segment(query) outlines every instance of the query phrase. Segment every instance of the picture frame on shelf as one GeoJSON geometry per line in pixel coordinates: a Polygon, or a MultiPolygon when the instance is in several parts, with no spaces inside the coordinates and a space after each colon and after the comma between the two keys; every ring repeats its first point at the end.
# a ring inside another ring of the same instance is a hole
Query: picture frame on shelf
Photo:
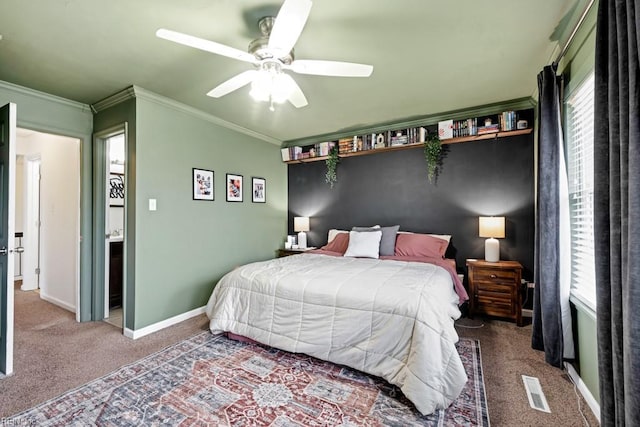
{"type": "Polygon", "coordinates": [[[226,173],[226,202],[243,202],[243,177],[242,175],[226,173]]]}
{"type": "Polygon", "coordinates": [[[115,172],[110,172],[109,179],[109,207],[124,207],[125,184],[124,179],[124,174],[115,172]]]}
{"type": "Polygon", "coordinates": [[[266,179],[259,177],[252,177],[252,203],[266,203],[266,179]]]}
{"type": "Polygon", "coordinates": [[[192,186],[193,200],[201,200],[214,201],[214,171],[210,170],[196,168],[192,168],[192,186]]]}

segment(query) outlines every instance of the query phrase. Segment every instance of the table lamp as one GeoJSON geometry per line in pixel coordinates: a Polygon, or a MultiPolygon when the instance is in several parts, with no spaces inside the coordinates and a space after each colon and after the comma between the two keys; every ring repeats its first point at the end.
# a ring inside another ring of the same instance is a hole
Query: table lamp
{"type": "Polygon", "coordinates": [[[485,244],[485,260],[489,262],[495,262],[499,261],[499,257],[500,251],[498,238],[505,238],[505,217],[479,217],[479,237],[487,237],[485,244]]]}
{"type": "Polygon", "coordinates": [[[298,247],[303,249],[307,247],[307,238],[306,231],[309,231],[309,217],[294,217],[294,231],[298,233],[298,247]]]}

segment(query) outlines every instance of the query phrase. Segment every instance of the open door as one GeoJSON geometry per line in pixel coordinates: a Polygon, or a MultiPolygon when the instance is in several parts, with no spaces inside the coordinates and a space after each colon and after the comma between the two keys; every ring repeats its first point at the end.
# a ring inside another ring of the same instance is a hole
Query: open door
{"type": "Polygon", "coordinates": [[[15,161],[16,119],[16,104],[10,103],[0,109],[0,374],[9,375],[13,373],[13,338],[14,258],[14,235],[15,161]]]}

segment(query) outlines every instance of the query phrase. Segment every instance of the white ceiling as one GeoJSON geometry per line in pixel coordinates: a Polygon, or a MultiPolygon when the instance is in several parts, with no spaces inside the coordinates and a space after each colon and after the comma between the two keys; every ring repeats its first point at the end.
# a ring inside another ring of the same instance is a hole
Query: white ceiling
{"type": "Polygon", "coordinates": [[[310,105],[299,110],[287,103],[270,112],[267,104],[251,100],[248,86],[217,100],[204,95],[220,83],[252,65],[190,48],[154,37],[156,29],[164,27],[246,50],[250,41],[258,36],[257,20],[265,14],[276,14],[281,1],[247,0],[6,0],[0,1],[0,79],[84,103],[94,103],[132,85],[160,94],[261,134],[283,141],[342,131],[529,96],[536,91],[536,74],[554,58],[558,38],[564,40],[583,8],[584,0],[369,0],[315,0],[308,21],[295,48],[296,58],[333,60],[372,64],[375,68],[370,78],[324,77],[294,74],[294,78],[304,92],[310,105]]]}

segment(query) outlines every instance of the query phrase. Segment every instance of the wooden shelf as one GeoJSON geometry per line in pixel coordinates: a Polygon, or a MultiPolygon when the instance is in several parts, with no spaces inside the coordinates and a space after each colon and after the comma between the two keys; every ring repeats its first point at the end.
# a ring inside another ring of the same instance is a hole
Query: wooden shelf
{"type": "MultiPolygon", "coordinates": [[[[532,132],[533,128],[527,128],[527,129],[508,131],[471,136],[461,137],[442,140],[440,144],[444,145],[467,142],[494,139],[513,136],[528,134],[532,132]]],[[[339,154],[340,158],[352,157],[379,153],[423,147],[424,143],[418,143],[394,146],[380,148],[339,154]]],[[[301,159],[285,161],[286,164],[304,163],[327,160],[327,156],[318,156],[301,159]]]]}

